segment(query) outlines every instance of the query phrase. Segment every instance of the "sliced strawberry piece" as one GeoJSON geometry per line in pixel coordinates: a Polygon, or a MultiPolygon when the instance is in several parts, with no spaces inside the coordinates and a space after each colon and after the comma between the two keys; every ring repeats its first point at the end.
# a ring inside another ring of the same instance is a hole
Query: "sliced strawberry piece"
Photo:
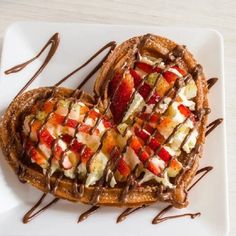
{"type": "Polygon", "coordinates": [[[165,148],[161,148],[158,154],[158,155],[163,161],[168,162],[170,160],[171,156],[165,148]]]}
{"type": "Polygon", "coordinates": [[[178,108],[181,113],[182,114],[186,117],[190,116],[191,112],[187,107],[182,104],[181,103],[178,107],[178,108]]]}
{"type": "Polygon", "coordinates": [[[91,149],[87,147],[86,147],[81,157],[81,161],[84,163],[88,163],[86,162],[92,157],[93,153],[91,149]]]}
{"type": "Polygon", "coordinates": [[[110,122],[108,118],[105,117],[104,116],[102,121],[105,128],[109,128],[112,127],[112,123],[110,122]]]}
{"type": "Polygon", "coordinates": [[[38,150],[34,147],[31,147],[30,152],[31,159],[35,161],[37,163],[35,164],[41,165],[46,163],[46,159],[44,155],[38,150]]]}
{"type": "Polygon", "coordinates": [[[183,76],[186,75],[187,72],[183,69],[177,66],[173,66],[172,68],[176,69],[179,73],[183,75],[183,76]]]}
{"type": "Polygon", "coordinates": [[[113,115],[114,121],[116,124],[121,122],[127,108],[127,106],[130,101],[133,91],[134,86],[133,79],[130,74],[125,74],[125,78],[123,78],[123,79],[113,98],[111,102],[111,106],[110,108],[113,115]]]}
{"type": "Polygon", "coordinates": [[[113,78],[109,84],[109,96],[110,96],[112,97],[115,91],[119,84],[121,79],[122,79],[122,74],[117,72],[116,72],[113,78]]]}
{"type": "Polygon", "coordinates": [[[136,152],[134,153],[138,153],[141,148],[142,148],[142,144],[141,143],[137,137],[132,137],[132,139],[130,143],[130,147],[136,152]]]}
{"type": "Polygon", "coordinates": [[[130,174],[131,171],[129,166],[128,165],[124,160],[125,159],[120,159],[118,163],[117,168],[118,170],[121,174],[122,175],[126,177],[130,174]]]}
{"type": "Polygon", "coordinates": [[[130,73],[134,79],[134,86],[137,88],[140,83],[141,83],[142,79],[141,77],[135,70],[131,69],[130,68],[130,73]]]}
{"type": "Polygon", "coordinates": [[[54,148],[54,159],[59,160],[60,160],[62,155],[63,151],[59,144],[57,143],[54,148]]]}
{"type": "Polygon", "coordinates": [[[94,110],[90,110],[89,114],[89,118],[94,119],[92,120],[96,120],[100,115],[99,113],[94,110]]]}
{"type": "Polygon", "coordinates": [[[65,117],[56,113],[54,113],[51,118],[50,118],[48,122],[53,123],[51,124],[58,125],[63,124],[65,117]]]}
{"type": "Polygon", "coordinates": [[[177,79],[177,75],[169,71],[167,71],[163,73],[163,76],[168,83],[172,83],[173,82],[177,79]]]}
{"type": "Polygon", "coordinates": [[[144,141],[146,142],[150,135],[146,132],[145,131],[144,129],[141,130],[137,127],[135,127],[135,134],[144,141]]]}
{"type": "Polygon", "coordinates": [[[44,104],[43,109],[45,112],[49,113],[53,111],[55,102],[54,102],[51,100],[47,100],[44,104]]]}
{"type": "Polygon", "coordinates": [[[70,143],[73,138],[73,137],[68,134],[64,134],[63,136],[62,134],[62,139],[65,143],[70,144],[70,143]]]}
{"type": "Polygon", "coordinates": [[[54,140],[53,136],[51,135],[49,131],[45,128],[40,132],[40,142],[44,144],[49,148],[51,148],[52,144],[54,140]]]}
{"type": "Polygon", "coordinates": [[[89,134],[89,133],[91,129],[91,127],[90,126],[85,124],[81,124],[79,128],[79,132],[85,133],[89,134]]]}
{"type": "Polygon", "coordinates": [[[77,121],[73,119],[68,118],[66,124],[66,126],[70,126],[68,127],[74,128],[78,125],[78,121],[77,121]]]}
{"type": "Polygon", "coordinates": [[[74,140],[70,148],[71,151],[79,153],[84,145],[84,144],[81,143],[76,140],[74,140]]]}
{"type": "MultiPolygon", "coordinates": [[[[143,100],[147,100],[148,97],[151,92],[152,89],[151,88],[149,84],[145,83],[141,86],[141,87],[138,92],[140,93],[140,95],[145,99],[143,100]]],[[[159,100],[160,96],[155,92],[154,93],[151,97],[147,102],[149,104],[154,104],[159,100]]]]}
{"type": "Polygon", "coordinates": [[[142,151],[141,154],[137,153],[135,154],[139,155],[140,162],[141,161],[144,163],[149,159],[150,155],[147,151],[142,151]]]}
{"type": "Polygon", "coordinates": [[[154,151],[158,150],[157,149],[160,145],[160,143],[154,138],[152,138],[149,144],[149,147],[154,151]]]}
{"type": "Polygon", "coordinates": [[[135,66],[136,66],[140,69],[149,74],[153,72],[154,72],[154,70],[153,66],[150,65],[142,62],[136,62],[135,66]]]}
{"type": "Polygon", "coordinates": [[[149,160],[148,167],[147,165],[148,170],[152,172],[152,173],[156,175],[160,175],[161,171],[161,169],[153,163],[150,161],[149,160]]]}

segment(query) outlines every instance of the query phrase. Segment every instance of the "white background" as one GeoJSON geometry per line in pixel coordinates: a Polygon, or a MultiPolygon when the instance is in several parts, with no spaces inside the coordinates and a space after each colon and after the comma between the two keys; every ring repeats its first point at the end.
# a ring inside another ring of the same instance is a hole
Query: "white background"
{"type": "Polygon", "coordinates": [[[231,231],[230,235],[236,235],[236,226],[234,223],[236,219],[236,155],[235,157],[236,148],[234,140],[236,133],[236,108],[235,104],[236,84],[236,55],[236,1],[210,0],[206,1],[202,0],[195,1],[191,0],[181,1],[169,1],[147,0],[127,1],[123,0],[109,1],[93,0],[85,1],[74,0],[66,1],[41,1],[31,0],[10,1],[0,0],[0,49],[2,46],[2,42],[4,31],[10,23],[20,20],[41,20],[48,21],[97,23],[120,24],[137,24],[167,26],[209,27],[216,29],[222,33],[225,41],[225,74],[226,90],[227,134],[228,142],[227,146],[229,173],[229,193],[230,203],[231,231]]]}

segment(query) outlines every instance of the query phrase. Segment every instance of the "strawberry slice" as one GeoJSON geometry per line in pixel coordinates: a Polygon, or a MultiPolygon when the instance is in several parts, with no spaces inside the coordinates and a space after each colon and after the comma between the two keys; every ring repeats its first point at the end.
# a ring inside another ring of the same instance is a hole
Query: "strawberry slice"
{"type": "Polygon", "coordinates": [[[170,161],[171,156],[165,148],[161,148],[159,152],[158,151],[158,156],[164,161],[167,163],[168,163],[169,159],[170,161]]]}
{"type": "Polygon", "coordinates": [[[146,133],[144,129],[141,130],[137,127],[135,127],[135,134],[144,141],[146,142],[150,135],[149,133],[148,135],[147,131],[146,133]]]}
{"type": "MultiPolygon", "coordinates": [[[[171,83],[175,81],[178,77],[176,74],[169,71],[167,71],[163,73],[163,77],[165,78],[168,83],[171,83]]],[[[170,68],[175,69],[181,74],[184,75],[186,74],[186,71],[176,66],[174,66],[170,68]]]]}
{"type": "Polygon", "coordinates": [[[142,62],[136,62],[135,66],[147,73],[149,74],[153,72],[154,72],[154,70],[153,66],[150,65],[142,62]]]}
{"type": "Polygon", "coordinates": [[[76,140],[74,140],[70,148],[71,151],[79,153],[81,150],[84,144],[81,143],[76,140]]]}
{"type": "Polygon", "coordinates": [[[149,144],[149,147],[154,151],[158,150],[157,149],[160,145],[160,143],[154,138],[152,138],[149,144]]]}
{"type": "Polygon", "coordinates": [[[56,144],[54,148],[54,159],[59,160],[60,160],[62,155],[63,151],[59,144],[56,144]]]}
{"type": "Polygon", "coordinates": [[[119,160],[117,167],[118,170],[121,174],[122,175],[126,177],[130,174],[131,171],[129,166],[128,165],[124,160],[123,158],[119,160]]]}
{"type": "Polygon", "coordinates": [[[112,123],[110,122],[108,118],[105,117],[104,116],[102,121],[105,128],[109,128],[112,127],[112,123]]]}
{"type": "MultiPolygon", "coordinates": [[[[145,83],[141,86],[141,87],[138,92],[139,92],[142,97],[146,100],[148,97],[152,89],[151,88],[149,84],[145,83]]],[[[155,104],[159,99],[160,98],[159,95],[155,92],[147,102],[149,104],[155,104]]]]}
{"type": "Polygon", "coordinates": [[[66,126],[70,126],[68,127],[74,128],[78,125],[78,121],[77,121],[73,119],[68,118],[66,124],[66,126]]]}
{"type": "Polygon", "coordinates": [[[182,114],[186,117],[189,117],[191,113],[191,112],[187,107],[182,104],[181,103],[178,107],[178,108],[181,113],[182,114]]]}
{"type": "Polygon", "coordinates": [[[65,118],[65,117],[57,113],[54,113],[51,118],[50,118],[48,122],[49,122],[55,125],[59,125],[63,123],[65,118]]]}
{"type": "Polygon", "coordinates": [[[137,88],[140,83],[141,83],[142,79],[140,75],[133,69],[130,69],[130,73],[131,75],[134,79],[134,86],[137,88]]]}
{"type": "Polygon", "coordinates": [[[51,135],[49,131],[45,128],[40,132],[40,142],[44,144],[49,148],[51,148],[52,144],[54,140],[53,136],[51,135]]]}
{"type": "Polygon", "coordinates": [[[44,155],[38,150],[34,147],[32,146],[29,153],[32,160],[33,160],[37,163],[35,164],[41,165],[46,163],[46,159],[44,155]]]}
{"type": "Polygon", "coordinates": [[[88,163],[86,162],[92,157],[93,153],[91,149],[87,147],[86,147],[81,157],[81,161],[84,163],[88,163]]]}
{"type": "Polygon", "coordinates": [[[73,138],[73,137],[68,134],[64,134],[63,136],[62,134],[62,139],[65,143],[70,144],[70,143],[73,138]]]}
{"type": "Polygon", "coordinates": [[[118,72],[115,72],[115,74],[112,80],[110,81],[109,86],[109,96],[112,97],[115,91],[118,86],[120,81],[122,78],[122,74],[118,72]]]}
{"type": "Polygon", "coordinates": [[[133,91],[134,86],[133,79],[130,74],[125,74],[125,79],[124,77],[119,87],[113,97],[111,102],[111,106],[110,108],[113,115],[114,121],[116,124],[121,122],[123,118],[127,108],[127,106],[130,101],[133,91]]]}
{"type": "Polygon", "coordinates": [[[94,120],[95,120],[101,115],[99,113],[94,110],[90,110],[89,115],[90,118],[94,120]]]}
{"type": "Polygon", "coordinates": [[[160,175],[161,171],[161,169],[152,162],[150,160],[147,167],[148,169],[148,170],[152,172],[152,173],[156,175],[160,175]]]}
{"type": "Polygon", "coordinates": [[[49,113],[53,111],[55,102],[54,102],[51,100],[47,100],[44,104],[43,109],[45,112],[49,113]]]}

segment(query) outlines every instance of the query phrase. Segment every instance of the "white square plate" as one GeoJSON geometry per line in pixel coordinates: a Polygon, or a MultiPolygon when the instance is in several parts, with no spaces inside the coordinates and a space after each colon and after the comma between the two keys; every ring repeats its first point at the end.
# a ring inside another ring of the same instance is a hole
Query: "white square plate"
{"type": "MultiPolygon", "coordinates": [[[[202,212],[202,216],[194,220],[183,218],[168,221],[158,225],[152,225],[151,220],[161,208],[159,205],[150,207],[136,213],[120,224],[116,224],[116,218],[121,211],[120,209],[106,208],[101,209],[86,221],[79,224],[76,223],[79,214],[89,207],[88,206],[61,201],[27,225],[23,224],[21,220],[23,215],[40,196],[40,192],[27,185],[20,184],[18,180],[7,164],[1,154],[0,159],[0,235],[8,236],[13,235],[70,235],[94,235],[98,236],[108,234],[113,236],[128,235],[198,235],[207,235],[222,236],[228,232],[228,220],[227,185],[225,142],[225,125],[223,122],[207,139],[203,158],[201,162],[201,166],[211,165],[215,168],[190,193],[190,204],[187,209],[179,210],[174,210],[170,213],[202,212]]],[[[207,77],[220,77],[219,81],[212,89],[209,96],[212,112],[209,119],[211,121],[220,117],[224,117],[224,92],[223,69],[223,39],[215,30],[205,29],[163,28],[158,27],[102,25],[38,23],[17,23],[9,27],[6,33],[2,53],[0,84],[0,109],[1,115],[20,89],[39,67],[45,57],[45,53],[36,61],[17,74],[4,75],[5,70],[35,56],[38,51],[55,32],[59,32],[61,41],[58,50],[46,68],[36,81],[32,84],[31,88],[52,85],[81,64],[106,43],[113,40],[121,42],[133,36],[142,34],[151,33],[165,36],[181,44],[185,44],[195,56],[198,62],[202,64],[207,77]]],[[[95,60],[81,72],[77,74],[67,82],[66,86],[75,87],[83,77],[96,64],[95,60]]],[[[94,79],[85,88],[91,92],[94,79]]]]}

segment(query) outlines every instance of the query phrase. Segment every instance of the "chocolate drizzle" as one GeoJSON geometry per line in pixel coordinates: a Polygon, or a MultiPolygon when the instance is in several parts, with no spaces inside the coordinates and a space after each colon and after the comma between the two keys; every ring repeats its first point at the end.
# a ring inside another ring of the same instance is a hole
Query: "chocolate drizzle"
{"type": "Polygon", "coordinates": [[[161,217],[165,214],[171,209],[172,209],[172,205],[170,205],[165,208],[152,220],[152,224],[158,224],[164,222],[164,221],[177,218],[186,217],[188,216],[192,218],[190,219],[195,219],[196,217],[201,215],[201,213],[200,212],[196,213],[189,213],[174,215],[165,217],[161,217]]]}
{"type": "Polygon", "coordinates": [[[43,63],[40,67],[31,78],[23,87],[18,93],[16,96],[16,97],[25,91],[29,86],[38,76],[48,64],[55,53],[58,47],[60,41],[59,38],[59,33],[55,33],[49,40],[36,56],[29,60],[25,62],[15,66],[5,71],[5,74],[9,74],[18,72],[25,68],[28,65],[38,58],[45,50],[49,45],[50,47],[50,49],[43,63]]]}
{"type": "Polygon", "coordinates": [[[59,202],[59,198],[55,198],[51,201],[45,206],[36,211],[35,210],[40,206],[47,195],[47,193],[44,193],[38,201],[24,216],[22,221],[23,221],[24,224],[28,223],[34,218],[47,209],[52,205],[56,203],[58,200],[59,202]]]}
{"type": "Polygon", "coordinates": [[[90,209],[80,215],[77,223],[81,223],[79,222],[83,221],[89,217],[87,216],[89,216],[99,209],[99,206],[92,206],[90,209]]]}
{"type": "Polygon", "coordinates": [[[223,122],[223,119],[221,118],[219,118],[215,120],[208,125],[207,124],[207,129],[205,135],[207,136],[218,126],[223,122]]]}
{"type": "Polygon", "coordinates": [[[208,89],[210,90],[215,84],[218,80],[218,78],[211,78],[207,80],[208,89]]]}

